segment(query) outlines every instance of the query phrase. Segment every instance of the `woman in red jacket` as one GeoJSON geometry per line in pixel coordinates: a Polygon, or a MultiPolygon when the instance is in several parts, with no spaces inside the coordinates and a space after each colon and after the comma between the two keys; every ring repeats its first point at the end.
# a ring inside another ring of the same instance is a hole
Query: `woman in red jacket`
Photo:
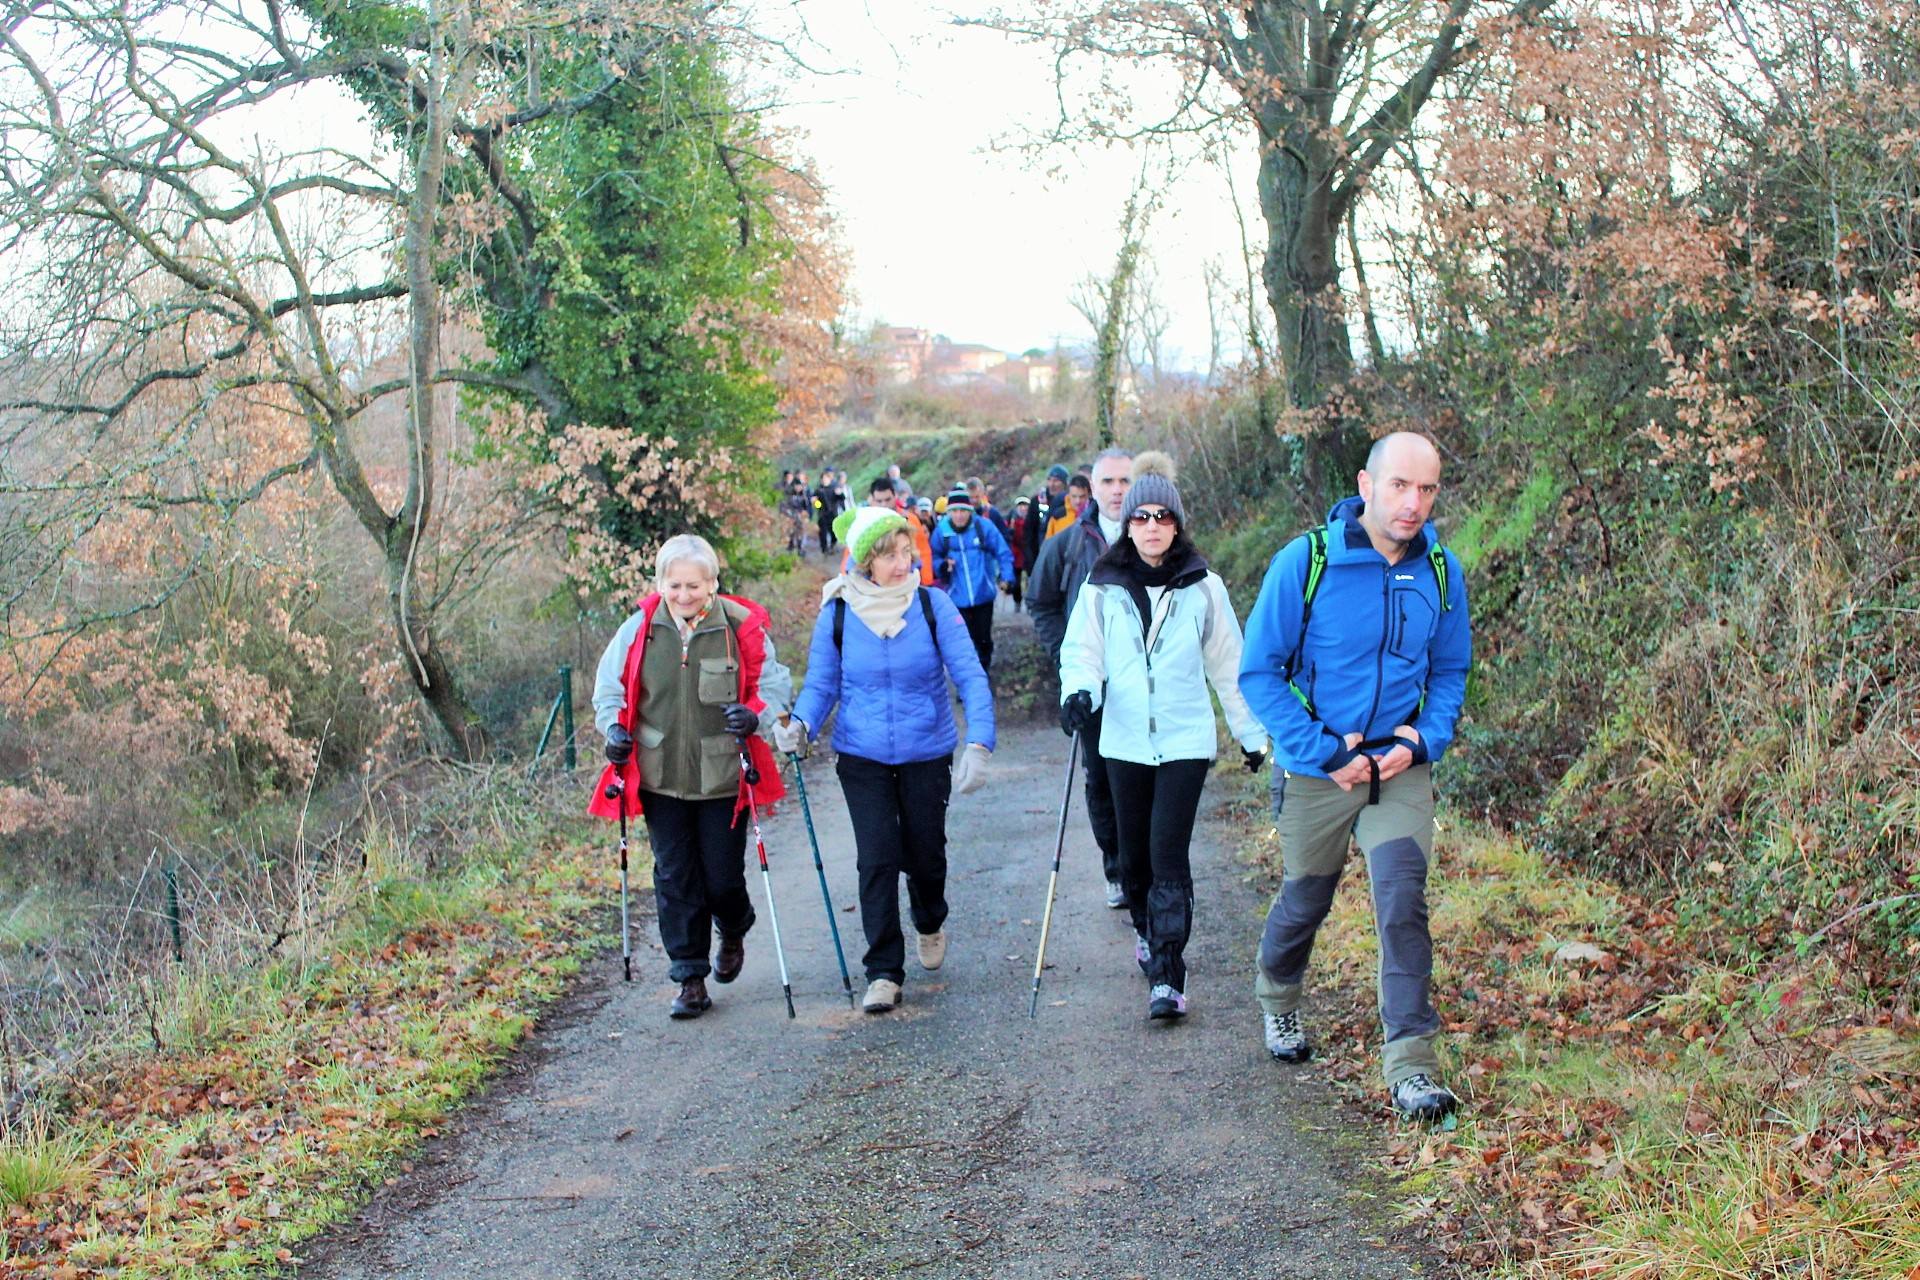
{"type": "Polygon", "coordinates": [[[785,794],[770,748],[760,736],[791,706],[792,676],[775,655],[765,608],[747,599],[718,594],[718,560],[712,546],[694,534],[669,538],[656,557],[655,592],[645,597],[609,643],[598,667],[593,702],[610,764],[596,786],[590,812],[608,818],[642,815],[648,828],[659,926],[673,981],[682,984],[668,1012],[675,1019],[696,1017],[712,1005],[704,979],[731,982],[745,964],[744,939],[756,918],[744,882],[749,791],[738,757],[743,748],[759,772],[750,799],[764,807],[785,794]],[[709,962],[715,928],[719,936],[718,954],[709,962]],[[617,782],[616,798],[605,794],[617,782]]]}
{"type": "Polygon", "coordinates": [[[1026,527],[1029,516],[1030,499],[1024,496],[1016,498],[1010,522],[1011,535],[1009,539],[1015,570],[1011,594],[1016,611],[1022,608],[1023,585],[1030,566],[1026,563],[1026,527]]]}

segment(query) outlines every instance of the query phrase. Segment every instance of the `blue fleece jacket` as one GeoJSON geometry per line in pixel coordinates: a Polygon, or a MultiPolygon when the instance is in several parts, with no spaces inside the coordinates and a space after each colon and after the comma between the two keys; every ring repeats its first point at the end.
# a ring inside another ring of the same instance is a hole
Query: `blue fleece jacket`
{"type": "Polygon", "coordinates": [[[903,631],[885,640],[868,627],[851,607],[846,609],[841,648],[833,642],[833,601],[822,608],[811,637],[806,683],[793,711],[806,725],[811,739],[817,739],[827,717],[838,706],[831,743],[837,752],[894,765],[951,756],[958,742],[947,681],[950,676],[966,707],[969,740],[991,749],[996,745],[992,693],[963,620],[946,593],[924,589],[932,604],[935,629],[931,634],[919,602],[908,603],[903,631]]]}
{"type": "Polygon", "coordinates": [[[941,519],[930,536],[930,549],[938,578],[957,605],[964,607],[993,602],[1000,581],[1011,582],[1013,577],[1011,549],[995,526],[975,513],[965,530],[954,530],[950,515],[941,519]]]}
{"type": "Polygon", "coordinates": [[[1439,761],[1455,735],[1472,655],[1465,577],[1453,553],[1444,552],[1448,575],[1448,609],[1441,610],[1438,581],[1427,555],[1438,535],[1429,523],[1395,565],[1374,549],[1360,522],[1361,500],[1352,496],[1333,507],[1326,528],[1327,566],[1315,598],[1304,638],[1301,633],[1304,588],[1310,556],[1307,536],[1296,537],[1273,557],[1247,622],[1240,677],[1241,691],[1273,739],[1277,762],[1292,772],[1323,777],[1352,759],[1343,737],[1357,731],[1366,740],[1385,739],[1401,724],[1411,724],[1421,735],[1416,760],[1439,761]],[[1289,667],[1296,685],[1313,706],[1310,712],[1288,685],[1289,667]]]}

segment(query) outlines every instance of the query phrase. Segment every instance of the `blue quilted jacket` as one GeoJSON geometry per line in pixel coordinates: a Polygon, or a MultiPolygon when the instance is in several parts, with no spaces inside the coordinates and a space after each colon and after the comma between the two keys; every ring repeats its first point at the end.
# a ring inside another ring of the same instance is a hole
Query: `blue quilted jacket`
{"type": "Polygon", "coordinates": [[[892,765],[950,757],[959,742],[947,683],[950,678],[965,703],[969,740],[992,750],[996,741],[991,689],[958,609],[944,591],[920,589],[930,597],[936,629],[930,633],[921,605],[910,602],[905,614],[905,629],[883,640],[849,607],[845,610],[842,643],[836,648],[832,632],[836,605],[829,601],[821,610],[812,634],[806,683],[793,711],[807,726],[810,738],[817,739],[828,716],[838,708],[831,741],[835,751],[892,765]]]}

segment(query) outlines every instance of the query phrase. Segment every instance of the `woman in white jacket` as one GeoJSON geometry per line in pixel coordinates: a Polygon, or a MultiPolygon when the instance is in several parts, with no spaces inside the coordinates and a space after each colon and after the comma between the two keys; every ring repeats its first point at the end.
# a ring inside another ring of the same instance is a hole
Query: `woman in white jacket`
{"type": "Polygon", "coordinates": [[[1221,578],[1210,571],[1186,532],[1184,511],[1167,455],[1149,451],[1137,456],[1123,514],[1124,535],[1095,563],[1075,602],[1061,650],[1062,727],[1070,736],[1087,728],[1096,709],[1105,705],[1098,748],[1105,757],[1115,803],[1122,877],[1136,932],[1136,958],[1150,983],[1149,1019],[1177,1019],[1187,1012],[1184,951],[1192,924],[1191,836],[1205,776],[1216,754],[1216,727],[1206,684],[1211,682],[1250,771],[1264,764],[1267,736],[1238,690],[1242,634],[1221,578]]]}

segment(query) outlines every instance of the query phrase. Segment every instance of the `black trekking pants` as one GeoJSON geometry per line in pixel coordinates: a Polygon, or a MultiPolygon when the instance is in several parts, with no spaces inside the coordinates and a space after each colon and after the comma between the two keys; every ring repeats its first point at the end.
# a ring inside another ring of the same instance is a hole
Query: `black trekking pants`
{"type": "Polygon", "coordinates": [[[866,979],[904,982],[905,944],[899,916],[899,880],[905,874],[914,929],[923,934],[939,931],[949,911],[944,892],[947,868],[944,825],[951,787],[950,757],[893,765],[841,753],[836,766],[854,830],[862,922],[868,945],[863,960],[866,979]]]}
{"type": "Polygon", "coordinates": [[[654,863],[653,879],[661,941],[670,959],[669,976],[676,982],[710,973],[710,952],[715,925],[725,937],[745,937],[756,918],[745,884],[745,842],[748,824],[744,816],[734,821],[735,797],[690,801],[643,790],[640,795],[654,863]]]}
{"type": "Polygon", "coordinates": [[[1202,759],[1168,761],[1153,767],[1109,758],[1106,762],[1115,806],[1123,886],[1126,890],[1134,927],[1149,943],[1148,980],[1184,991],[1186,975],[1183,953],[1191,931],[1193,905],[1190,842],[1202,789],[1211,761],[1202,759]]]}
{"type": "Polygon", "coordinates": [[[990,670],[994,646],[992,618],[995,600],[990,599],[982,604],[959,607],[958,611],[964,621],[984,672],[990,670]]]}
{"type": "Polygon", "coordinates": [[[1116,822],[1113,789],[1108,773],[1106,760],[1099,751],[1102,710],[1095,710],[1091,724],[1081,734],[1081,750],[1085,773],[1084,792],[1090,827],[1101,856],[1103,875],[1108,882],[1123,881],[1116,822]]]}
{"type": "Polygon", "coordinates": [[[819,546],[823,555],[833,549],[836,542],[831,520],[823,519],[818,522],[818,530],[819,546]]]}

